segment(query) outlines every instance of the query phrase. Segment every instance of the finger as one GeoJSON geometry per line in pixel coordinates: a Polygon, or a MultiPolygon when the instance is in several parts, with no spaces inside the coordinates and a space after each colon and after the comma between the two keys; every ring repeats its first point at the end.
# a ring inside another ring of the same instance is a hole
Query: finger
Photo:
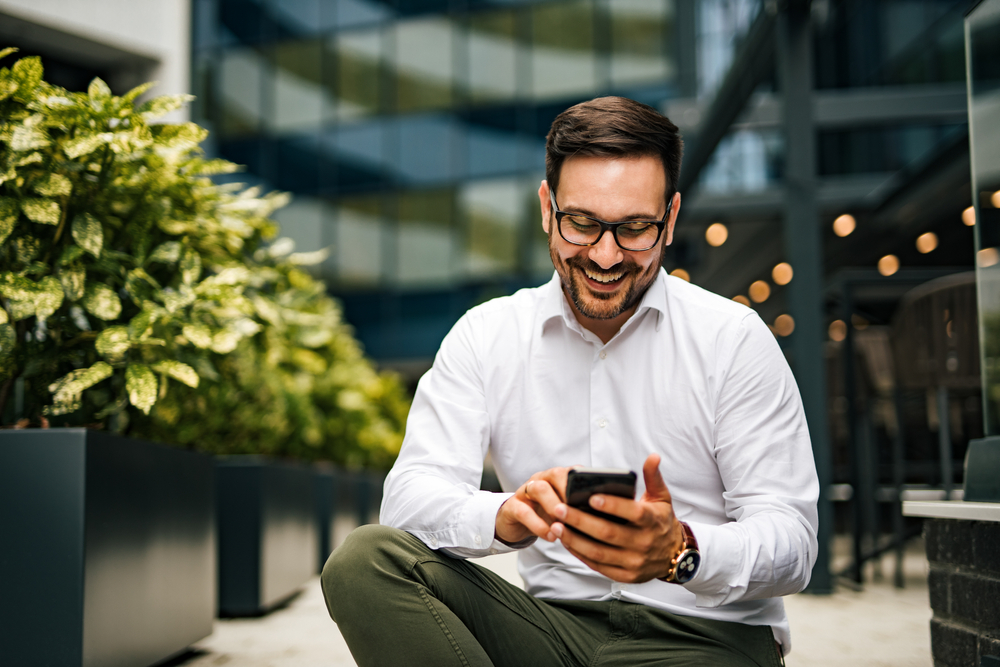
{"type": "Polygon", "coordinates": [[[589,498],[589,505],[596,510],[608,514],[621,518],[633,524],[638,524],[643,517],[643,506],[634,500],[606,494],[595,494],[589,498]]]}
{"type": "Polygon", "coordinates": [[[540,516],[533,503],[523,501],[515,496],[503,504],[509,516],[515,522],[523,526],[533,534],[549,541],[554,541],[555,535],[551,535],[550,523],[540,516]]]}
{"type": "Polygon", "coordinates": [[[551,517],[559,519],[562,512],[565,506],[562,499],[548,481],[540,480],[535,480],[525,487],[526,496],[539,507],[541,511],[551,517]]]}
{"type": "Polygon", "coordinates": [[[660,459],[659,455],[654,453],[649,455],[643,466],[643,473],[646,489],[643,498],[646,501],[659,501],[672,502],[671,495],[659,470],[660,459]]]}
{"type": "Polygon", "coordinates": [[[559,519],[564,523],[573,527],[596,541],[602,542],[613,547],[625,547],[633,541],[636,530],[634,527],[613,522],[578,509],[567,506],[565,517],[559,519]]]}

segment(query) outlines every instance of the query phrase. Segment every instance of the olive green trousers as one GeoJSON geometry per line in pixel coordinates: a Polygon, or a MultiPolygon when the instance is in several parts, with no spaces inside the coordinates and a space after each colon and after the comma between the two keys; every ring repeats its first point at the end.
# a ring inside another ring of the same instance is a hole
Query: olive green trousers
{"type": "Polygon", "coordinates": [[[770,628],[682,616],[621,600],[598,601],[542,600],[530,595],[481,566],[433,551],[405,531],[381,526],[366,526],[356,529],[330,557],[321,577],[328,608],[359,666],[511,666],[704,666],[773,667],[782,664],[770,628]]]}

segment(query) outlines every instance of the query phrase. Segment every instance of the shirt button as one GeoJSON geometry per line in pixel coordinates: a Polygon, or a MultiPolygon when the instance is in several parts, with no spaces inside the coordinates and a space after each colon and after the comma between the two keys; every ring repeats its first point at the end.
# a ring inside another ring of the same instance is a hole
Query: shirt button
{"type": "Polygon", "coordinates": [[[601,351],[599,356],[602,360],[607,358],[607,352],[605,351],[601,351]]]}
{"type": "Polygon", "coordinates": [[[481,545],[482,541],[480,535],[476,535],[474,538],[474,541],[477,546],[481,545]]]}
{"type": "Polygon", "coordinates": [[[432,547],[436,547],[438,544],[438,542],[436,538],[432,536],[430,539],[430,542],[432,547]]]}
{"type": "Polygon", "coordinates": [[[492,555],[496,555],[500,552],[495,548],[491,548],[488,552],[492,555]]]}
{"type": "Polygon", "coordinates": [[[600,419],[598,423],[599,427],[603,429],[607,426],[607,420],[605,419],[600,419]]]}

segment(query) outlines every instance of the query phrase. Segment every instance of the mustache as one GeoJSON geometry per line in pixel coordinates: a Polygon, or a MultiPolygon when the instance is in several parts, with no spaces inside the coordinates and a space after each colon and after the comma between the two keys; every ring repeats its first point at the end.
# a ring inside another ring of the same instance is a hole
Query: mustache
{"type": "Polygon", "coordinates": [[[603,268],[593,261],[586,257],[580,256],[573,256],[564,260],[568,266],[586,270],[599,275],[612,275],[621,272],[625,275],[633,274],[637,274],[641,272],[641,268],[635,261],[628,258],[608,269],[603,268]]]}

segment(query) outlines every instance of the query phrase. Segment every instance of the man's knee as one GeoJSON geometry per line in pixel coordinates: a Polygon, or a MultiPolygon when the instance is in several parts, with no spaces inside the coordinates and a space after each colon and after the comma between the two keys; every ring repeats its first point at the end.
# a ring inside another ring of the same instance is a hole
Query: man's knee
{"type": "Polygon", "coordinates": [[[420,544],[414,545],[415,538],[404,532],[394,528],[378,525],[366,525],[355,529],[329,557],[323,569],[321,580],[324,594],[331,617],[336,621],[336,609],[343,604],[350,606],[357,596],[369,596],[376,593],[380,581],[400,575],[405,575],[405,571],[414,560],[412,550],[420,544]]]}

